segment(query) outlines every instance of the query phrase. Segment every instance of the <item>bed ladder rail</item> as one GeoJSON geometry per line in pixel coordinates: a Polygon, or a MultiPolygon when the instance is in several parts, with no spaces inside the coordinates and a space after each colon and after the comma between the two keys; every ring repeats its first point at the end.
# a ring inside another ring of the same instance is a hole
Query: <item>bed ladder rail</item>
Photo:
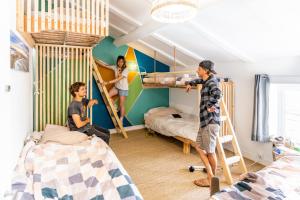
{"type": "Polygon", "coordinates": [[[239,163],[239,166],[242,172],[243,173],[247,173],[247,169],[240,149],[230,117],[223,98],[222,97],[221,104],[221,108],[222,114],[224,114],[225,115],[221,117],[223,122],[227,125],[229,129],[229,133],[227,133],[224,136],[222,132],[222,136],[217,136],[217,148],[224,174],[226,180],[228,184],[233,184],[233,180],[230,169],[230,165],[234,164],[235,163],[239,163]],[[230,142],[232,145],[234,153],[234,156],[227,158],[222,144],[230,142]]]}
{"type": "Polygon", "coordinates": [[[98,67],[93,58],[91,58],[92,66],[93,77],[95,78],[97,85],[105,103],[108,110],[113,123],[118,133],[122,133],[124,137],[125,138],[127,139],[128,137],[126,132],[119,117],[115,107],[111,99],[107,90],[106,86],[102,85],[103,81],[102,77],[98,68],[98,67]]]}

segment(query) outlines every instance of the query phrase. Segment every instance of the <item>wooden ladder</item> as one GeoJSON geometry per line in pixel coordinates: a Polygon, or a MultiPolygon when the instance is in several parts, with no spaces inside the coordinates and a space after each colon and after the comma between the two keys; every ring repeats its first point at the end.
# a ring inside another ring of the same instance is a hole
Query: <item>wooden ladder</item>
{"type": "Polygon", "coordinates": [[[97,85],[100,91],[104,101],[108,110],[113,123],[118,133],[122,133],[124,137],[125,138],[127,139],[128,137],[118,115],[115,107],[111,99],[107,90],[106,86],[105,86],[100,83],[103,83],[103,80],[99,71],[98,67],[93,58],[91,58],[92,66],[93,77],[95,78],[97,85]]]}
{"type": "Polygon", "coordinates": [[[221,136],[217,136],[217,148],[224,174],[226,180],[229,185],[233,184],[233,181],[230,169],[230,165],[234,164],[235,163],[239,163],[239,166],[242,172],[243,173],[247,173],[247,169],[241,152],[239,147],[235,133],[229,114],[223,98],[222,97],[221,104],[221,109],[222,113],[221,120],[224,126],[225,122],[228,128],[229,128],[229,132],[227,133],[221,133],[221,136]],[[230,157],[227,158],[222,144],[230,142],[232,145],[234,153],[234,156],[230,157]]]}

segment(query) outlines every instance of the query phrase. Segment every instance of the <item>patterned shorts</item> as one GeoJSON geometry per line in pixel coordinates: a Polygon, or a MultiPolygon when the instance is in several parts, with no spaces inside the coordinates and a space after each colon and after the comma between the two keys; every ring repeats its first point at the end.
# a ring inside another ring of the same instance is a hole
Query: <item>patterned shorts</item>
{"type": "Polygon", "coordinates": [[[205,127],[201,128],[200,126],[197,137],[196,142],[199,146],[200,149],[204,150],[208,153],[213,153],[215,152],[216,144],[216,138],[219,133],[220,127],[218,124],[210,124],[205,127]]]}

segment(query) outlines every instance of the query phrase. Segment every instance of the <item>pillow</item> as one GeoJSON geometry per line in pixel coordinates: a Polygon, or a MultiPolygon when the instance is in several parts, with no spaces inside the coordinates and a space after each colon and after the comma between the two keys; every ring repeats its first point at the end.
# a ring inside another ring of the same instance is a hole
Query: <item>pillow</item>
{"type": "Polygon", "coordinates": [[[68,131],[70,130],[66,127],[55,125],[46,125],[46,127],[44,133],[42,137],[41,143],[54,142],[67,145],[77,144],[87,140],[90,138],[85,134],[80,132],[74,131],[68,131]]]}

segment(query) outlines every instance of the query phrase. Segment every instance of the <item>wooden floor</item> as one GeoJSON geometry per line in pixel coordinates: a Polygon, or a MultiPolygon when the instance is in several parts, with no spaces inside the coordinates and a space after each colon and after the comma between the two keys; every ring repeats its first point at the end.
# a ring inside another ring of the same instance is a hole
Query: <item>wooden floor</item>
{"type": "MultiPolygon", "coordinates": [[[[192,183],[195,178],[207,177],[205,173],[197,171],[198,172],[191,173],[187,170],[189,165],[201,165],[201,160],[193,149],[191,154],[187,155],[182,153],[182,143],[172,138],[159,135],[148,135],[146,130],[139,130],[137,131],[128,132],[129,139],[124,139],[118,134],[113,134],[111,140],[111,146],[117,156],[137,186],[145,200],[156,200],[160,199],[169,200],[194,200],[208,199],[209,195],[209,189],[197,187],[192,183]]],[[[245,160],[247,166],[249,171],[256,171],[264,167],[258,164],[251,165],[254,161],[245,160]]],[[[238,173],[237,167],[233,167],[234,179],[237,180],[238,176],[237,171],[238,173]]],[[[221,169],[220,168],[216,174],[224,179],[221,169]]],[[[228,186],[222,181],[222,187],[228,186]]]]}

